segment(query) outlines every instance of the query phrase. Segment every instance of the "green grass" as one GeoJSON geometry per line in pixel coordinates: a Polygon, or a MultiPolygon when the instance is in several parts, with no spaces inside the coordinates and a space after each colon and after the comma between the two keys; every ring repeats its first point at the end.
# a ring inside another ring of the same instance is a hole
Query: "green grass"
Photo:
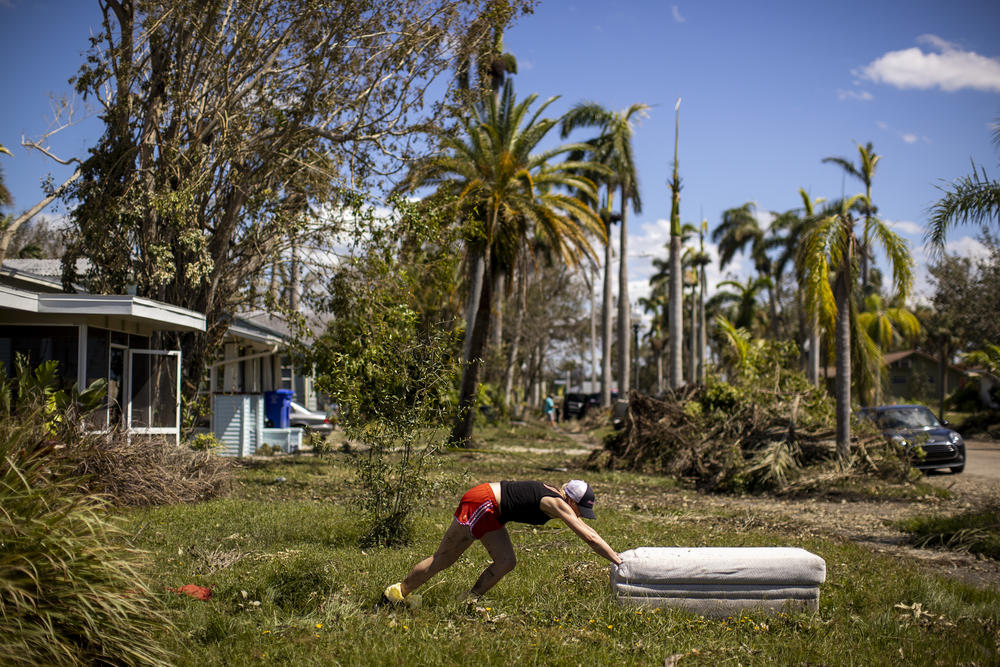
{"type": "Polygon", "coordinates": [[[683,665],[846,664],[997,664],[1000,592],[970,587],[917,569],[910,563],[881,557],[850,543],[812,537],[790,524],[742,521],[731,512],[707,509],[697,494],[667,479],[612,471],[590,473],[574,468],[582,459],[537,450],[577,446],[572,440],[557,441],[534,428],[528,452],[504,452],[525,434],[507,429],[481,430],[476,452],[451,451],[441,455],[436,496],[419,504],[414,543],[399,549],[360,549],[347,454],[273,459],[243,469],[233,497],[199,504],[130,511],[125,515],[136,545],[153,553],[149,571],[178,630],[165,639],[181,665],[265,664],[313,665],[482,664],[488,665],[613,664],[662,665],[671,655],[684,655],[683,665]],[[425,585],[421,610],[373,610],[382,589],[435,549],[461,492],[474,482],[508,478],[537,478],[557,482],[578,475],[590,480],[598,494],[596,529],[619,551],[642,545],[728,546],[769,545],[800,546],[820,555],[827,561],[827,583],[821,587],[820,613],[709,620],[674,611],[622,607],[609,600],[607,565],[568,530],[552,522],[542,527],[510,526],[519,566],[471,610],[457,602],[489,560],[484,549],[475,544],[457,564],[425,585]],[[207,603],[167,591],[190,582],[213,587],[213,597],[207,603]],[[569,465],[568,473],[551,471],[569,465]]]}
{"type": "Polygon", "coordinates": [[[995,559],[1000,559],[1000,506],[983,510],[965,513],[949,517],[924,516],[911,518],[897,523],[899,529],[912,534],[914,543],[919,545],[932,547],[939,546],[975,554],[979,554],[995,559]]]}

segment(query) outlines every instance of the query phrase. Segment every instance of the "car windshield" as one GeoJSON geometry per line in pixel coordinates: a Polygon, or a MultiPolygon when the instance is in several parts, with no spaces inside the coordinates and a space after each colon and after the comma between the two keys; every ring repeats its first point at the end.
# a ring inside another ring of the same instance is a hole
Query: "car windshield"
{"type": "Polygon", "coordinates": [[[895,408],[881,412],[878,417],[878,423],[883,428],[916,428],[941,426],[931,411],[923,407],[912,407],[910,408],[895,408]]]}

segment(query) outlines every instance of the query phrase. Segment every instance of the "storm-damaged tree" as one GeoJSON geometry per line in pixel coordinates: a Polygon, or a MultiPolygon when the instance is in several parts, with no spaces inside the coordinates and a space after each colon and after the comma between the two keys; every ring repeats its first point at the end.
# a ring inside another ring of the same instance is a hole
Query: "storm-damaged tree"
{"type": "MultiPolygon", "coordinates": [[[[808,230],[801,248],[800,262],[808,312],[818,312],[821,322],[827,330],[834,332],[836,356],[836,437],[838,458],[843,466],[849,463],[851,451],[850,441],[852,341],[869,346],[859,357],[867,362],[860,372],[879,377],[882,365],[881,352],[870,336],[861,329],[857,301],[853,298],[859,277],[859,258],[861,242],[856,233],[856,220],[853,214],[859,201],[868,211],[869,205],[864,195],[857,195],[831,204],[827,213],[808,230]]],[[[905,242],[879,219],[873,218],[870,239],[879,242],[885,252],[892,271],[892,284],[900,300],[904,302],[912,286],[913,262],[905,242]]]]}
{"type": "Polygon", "coordinates": [[[401,189],[411,191],[432,185],[439,195],[451,195],[456,219],[462,219],[469,228],[464,237],[479,240],[484,250],[484,277],[461,381],[459,411],[450,437],[452,444],[467,446],[472,434],[479,380],[492,315],[493,291],[499,283],[495,278],[501,273],[510,275],[525,248],[538,247],[532,242],[538,239],[551,255],[572,266],[585,254],[594,255],[587,236],[604,239],[602,221],[584,201],[567,192],[585,192],[592,199],[595,195],[594,183],[582,173],[601,171],[600,165],[581,162],[553,162],[557,158],[574,150],[586,149],[587,145],[569,144],[538,151],[546,136],[560,120],[541,117],[556,98],[551,98],[532,112],[535,94],[517,102],[512,85],[508,80],[499,99],[487,95],[484,101],[453,110],[461,128],[456,132],[438,132],[439,151],[414,163],[401,189]]]}
{"type": "MultiPolygon", "coordinates": [[[[490,34],[479,13],[489,3],[463,0],[208,0],[102,0],[103,29],[91,39],[91,49],[75,80],[76,91],[100,104],[105,129],[68,194],[76,230],[64,260],[64,283],[69,286],[76,257],[92,260],[85,284],[98,293],[121,293],[133,285],[136,293],[205,313],[208,323],[207,335],[185,334],[185,394],[193,393],[231,315],[252,299],[249,288],[284,249],[329,241],[337,226],[336,216],[320,215],[390,170],[413,148],[418,132],[434,123],[442,105],[424,106],[431,85],[490,34]]],[[[531,3],[511,0],[516,13],[531,3]]]]}
{"type": "MultiPolygon", "coordinates": [[[[628,272],[627,251],[629,205],[637,213],[641,213],[642,208],[632,142],[634,126],[647,112],[650,107],[642,103],[634,103],[624,110],[615,112],[594,103],[590,102],[577,105],[567,113],[562,122],[561,133],[564,139],[577,127],[597,127],[600,134],[586,142],[593,147],[588,153],[574,157],[588,159],[608,167],[608,174],[598,180],[605,186],[607,193],[607,208],[611,207],[615,189],[619,189],[620,199],[619,284],[617,330],[618,352],[617,376],[620,396],[626,396],[630,388],[630,327],[631,306],[628,295],[628,272]]],[[[606,275],[610,270],[610,261],[606,260],[605,269],[606,275]]],[[[605,349],[610,349],[610,343],[604,342],[605,349]]],[[[605,321],[610,317],[610,313],[605,313],[605,321]]],[[[604,386],[610,386],[606,380],[604,386]]]]}

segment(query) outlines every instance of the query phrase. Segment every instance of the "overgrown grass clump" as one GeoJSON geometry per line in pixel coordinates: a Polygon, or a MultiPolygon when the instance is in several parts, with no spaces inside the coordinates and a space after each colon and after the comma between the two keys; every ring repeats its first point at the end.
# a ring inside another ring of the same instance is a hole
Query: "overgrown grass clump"
{"type": "Polygon", "coordinates": [[[107,502],[86,492],[58,450],[73,445],[52,437],[41,409],[23,409],[16,420],[6,415],[0,421],[0,626],[0,655],[4,664],[170,664],[169,655],[160,643],[169,624],[137,567],[141,554],[123,544],[124,532],[107,518],[107,502]]]}
{"type": "Polygon", "coordinates": [[[896,523],[900,529],[911,534],[913,543],[922,547],[939,547],[981,555],[995,559],[1000,559],[1000,506],[948,517],[932,516],[913,517],[896,523]]]}

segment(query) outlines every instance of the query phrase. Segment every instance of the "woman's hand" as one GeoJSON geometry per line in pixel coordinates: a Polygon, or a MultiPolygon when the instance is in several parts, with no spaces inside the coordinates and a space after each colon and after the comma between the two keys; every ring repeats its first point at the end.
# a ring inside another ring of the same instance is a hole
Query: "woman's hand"
{"type": "Polygon", "coordinates": [[[598,554],[604,557],[613,563],[619,564],[623,561],[618,555],[601,537],[597,532],[583,521],[569,504],[560,498],[547,497],[542,499],[540,506],[545,513],[551,517],[561,519],[584,541],[598,554]]]}

